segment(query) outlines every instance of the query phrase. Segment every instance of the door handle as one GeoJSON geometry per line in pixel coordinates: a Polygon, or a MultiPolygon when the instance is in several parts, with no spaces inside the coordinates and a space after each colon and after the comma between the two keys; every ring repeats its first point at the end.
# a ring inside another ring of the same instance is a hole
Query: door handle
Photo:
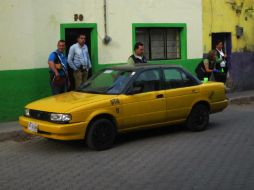
{"type": "Polygon", "coordinates": [[[155,97],[157,98],[163,98],[165,96],[162,94],[160,94],[155,97]]]}
{"type": "Polygon", "coordinates": [[[192,93],[198,93],[198,90],[192,90],[192,93]]]}

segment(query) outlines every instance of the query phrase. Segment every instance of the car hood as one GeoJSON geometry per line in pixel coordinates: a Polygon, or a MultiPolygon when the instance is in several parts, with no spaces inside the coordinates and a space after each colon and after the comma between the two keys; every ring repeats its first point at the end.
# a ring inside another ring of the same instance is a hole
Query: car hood
{"type": "Polygon", "coordinates": [[[81,106],[88,105],[97,102],[105,100],[109,100],[117,96],[117,95],[96,94],[86,93],[76,92],[72,91],[70,92],[69,92],[41,99],[33,102],[27,105],[26,108],[36,110],[59,113],[65,113],[73,109],[77,108],[81,106]]]}

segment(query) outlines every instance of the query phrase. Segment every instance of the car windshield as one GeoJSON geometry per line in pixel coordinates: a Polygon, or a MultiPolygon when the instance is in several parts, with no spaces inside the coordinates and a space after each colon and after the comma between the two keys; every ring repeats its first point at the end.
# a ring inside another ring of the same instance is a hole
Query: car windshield
{"type": "Polygon", "coordinates": [[[135,72],[133,71],[120,70],[106,69],[93,77],[86,82],[80,86],[79,91],[84,92],[90,93],[107,94],[120,94],[123,90],[129,81],[135,74],[135,72]]]}

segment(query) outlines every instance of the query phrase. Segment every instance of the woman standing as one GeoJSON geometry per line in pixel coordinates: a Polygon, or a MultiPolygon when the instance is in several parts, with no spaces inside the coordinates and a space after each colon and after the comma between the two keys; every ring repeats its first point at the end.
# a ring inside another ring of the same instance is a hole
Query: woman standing
{"type": "Polygon", "coordinates": [[[215,75],[215,77],[217,78],[217,82],[218,81],[225,83],[226,81],[228,69],[227,60],[227,55],[228,54],[224,53],[223,48],[223,43],[222,41],[218,41],[215,45],[216,45],[216,70],[217,68],[220,72],[221,71],[219,75],[215,75]]]}

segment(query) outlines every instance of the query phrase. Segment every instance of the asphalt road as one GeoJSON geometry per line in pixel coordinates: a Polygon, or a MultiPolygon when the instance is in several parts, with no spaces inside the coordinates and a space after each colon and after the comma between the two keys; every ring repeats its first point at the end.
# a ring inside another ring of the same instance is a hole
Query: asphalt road
{"type": "Polygon", "coordinates": [[[248,104],[246,105],[231,105],[226,111],[211,116],[209,129],[203,132],[193,133],[182,127],[171,127],[132,133],[125,135],[120,135],[117,140],[116,144],[112,149],[100,152],[92,151],[87,148],[80,142],[71,142],[53,141],[37,137],[28,138],[22,137],[18,137],[12,140],[0,142],[0,189],[6,190],[11,189],[78,189],[88,190],[91,189],[102,190],[114,189],[119,190],[123,189],[130,190],[143,189],[188,190],[250,190],[254,189],[254,104],[248,104]]]}

